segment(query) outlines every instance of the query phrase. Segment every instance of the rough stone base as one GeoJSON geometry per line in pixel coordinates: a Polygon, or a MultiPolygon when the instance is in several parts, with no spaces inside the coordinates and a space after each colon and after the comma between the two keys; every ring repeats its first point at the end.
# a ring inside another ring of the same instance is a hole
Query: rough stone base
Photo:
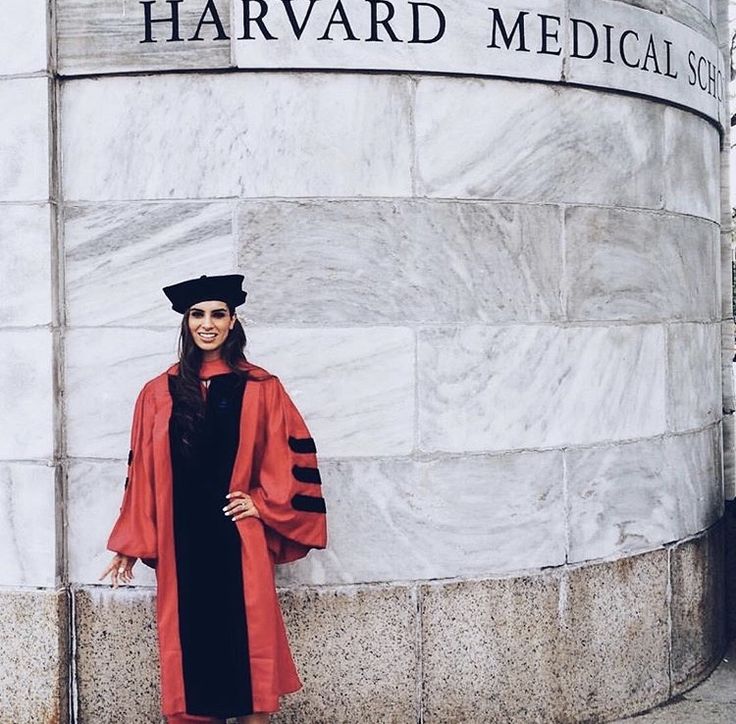
{"type": "Polygon", "coordinates": [[[159,662],[155,618],[155,591],[151,589],[116,589],[97,587],[74,590],[74,601],[76,648],[77,721],[81,724],[158,724],[161,720],[159,694],[159,662]]]}
{"type": "MultiPolygon", "coordinates": [[[[724,522],[695,538],[647,553],[613,561],[555,569],[527,576],[471,581],[285,589],[280,594],[291,643],[305,689],[282,700],[282,709],[273,723],[417,722],[421,718],[426,724],[554,722],[558,724],[607,721],[645,710],[692,686],[709,673],[725,647],[724,522]]],[[[154,590],[92,587],[73,590],[76,645],[75,720],[83,724],[160,724],[160,714],[154,590]]],[[[0,660],[0,721],[35,724],[66,722],[67,651],[65,635],[69,613],[65,591],[9,590],[0,593],[0,614],[5,628],[6,652],[0,660]]]]}
{"type": "Polygon", "coordinates": [[[69,655],[68,641],[69,599],[67,590],[1,589],[0,594],[0,627],[3,643],[0,659],[0,722],[11,724],[66,724],[69,718],[67,687],[69,655]]]}

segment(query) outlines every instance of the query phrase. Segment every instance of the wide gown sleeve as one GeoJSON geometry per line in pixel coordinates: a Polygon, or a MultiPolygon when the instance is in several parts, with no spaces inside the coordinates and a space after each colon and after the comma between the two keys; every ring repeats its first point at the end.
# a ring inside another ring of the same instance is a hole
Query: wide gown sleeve
{"type": "Polygon", "coordinates": [[[155,493],[153,471],[153,455],[152,430],[154,415],[152,395],[148,388],[144,387],[136,401],[134,410],[127,470],[123,498],[118,517],[110,534],[107,544],[109,550],[132,557],[141,558],[143,562],[151,567],[155,567],[157,556],[157,534],[155,493]]]}
{"type": "Polygon", "coordinates": [[[327,543],[326,506],[321,490],[321,479],[318,467],[315,443],[301,415],[277,378],[272,378],[267,384],[265,412],[265,431],[264,448],[257,468],[254,472],[255,482],[249,492],[265,526],[267,542],[276,563],[284,563],[304,557],[311,548],[325,548],[327,543]]]}

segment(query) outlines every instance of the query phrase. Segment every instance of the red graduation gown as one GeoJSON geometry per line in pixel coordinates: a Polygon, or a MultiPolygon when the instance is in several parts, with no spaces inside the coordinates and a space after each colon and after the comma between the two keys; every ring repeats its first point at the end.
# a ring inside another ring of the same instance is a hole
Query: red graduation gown
{"type": "MultiPolygon", "coordinates": [[[[280,696],[302,688],[289,649],[274,582],[274,565],[304,557],[310,549],[326,547],[325,511],[314,444],[305,423],[277,377],[256,366],[246,364],[249,375],[242,398],[237,449],[228,490],[247,491],[261,515],[232,522],[239,534],[252,704],[253,712],[277,712],[280,696]]],[[[169,429],[172,405],[168,376],[178,374],[178,364],[146,383],[135,402],[126,485],[119,516],[106,543],[109,550],[140,559],[157,571],[157,625],[159,641],[162,713],[166,716],[187,713],[180,629],[172,485],[172,465],[169,429]]],[[[199,375],[207,378],[229,372],[224,361],[204,362],[199,375]]]]}

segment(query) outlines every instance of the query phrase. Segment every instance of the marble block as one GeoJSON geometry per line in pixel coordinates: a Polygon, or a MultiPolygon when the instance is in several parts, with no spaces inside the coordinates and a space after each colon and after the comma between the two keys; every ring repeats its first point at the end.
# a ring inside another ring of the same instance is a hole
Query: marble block
{"type": "Polygon", "coordinates": [[[390,327],[335,328],[312,329],[247,327],[249,359],[278,375],[305,419],[316,441],[318,455],[326,457],[372,457],[409,454],[414,449],[415,382],[415,333],[408,328],[390,327]]]}
{"type": "MultiPolygon", "coordinates": [[[[535,49],[517,53],[504,47],[502,36],[491,49],[493,17],[486,6],[466,0],[452,0],[433,6],[443,12],[444,20],[441,34],[436,43],[425,41],[440,34],[440,22],[437,12],[425,5],[415,16],[410,7],[399,3],[378,10],[383,18],[387,13],[395,39],[393,43],[386,26],[372,29],[371,14],[360,2],[348,0],[341,4],[354,36],[348,43],[347,29],[331,27],[327,39],[324,34],[335,14],[335,4],[319,3],[313,6],[297,2],[297,15],[303,17],[303,31],[297,38],[293,29],[293,22],[280,6],[272,6],[263,22],[275,40],[267,42],[259,30],[252,28],[251,38],[244,37],[243,12],[236,13],[236,37],[233,41],[233,57],[238,67],[246,69],[271,68],[310,68],[393,71],[407,71],[538,78],[542,80],[559,81],[562,76],[563,62],[562,47],[564,30],[550,22],[551,36],[557,31],[558,39],[547,38],[550,52],[543,54],[535,51],[542,45],[542,26],[531,21],[525,31],[525,44],[535,49]]],[[[533,11],[561,18],[565,13],[565,0],[536,0],[533,11]]],[[[503,5],[503,20],[511,27],[519,12],[528,9],[529,4],[519,0],[507,0],[503,5]]],[[[510,43],[516,47],[518,37],[510,43]]]]}
{"type": "Polygon", "coordinates": [[[42,72],[47,69],[47,2],[43,0],[3,0],[3,41],[0,45],[0,75],[27,74],[42,72]]]}
{"type": "Polygon", "coordinates": [[[674,431],[689,429],[707,425],[720,419],[722,414],[721,351],[720,324],[685,324],[668,324],[667,331],[667,418],[669,428],[674,431]]]}
{"type": "Polygon", "coordinates": [[[580,58],[570,54],[566,68],[566,80],[573,83],[620,89],[630,93],[637,93],[680,104],[704,114],[715,120],[724,120],[724,103],[698,85],[690,82],[690,52],[694,53],[696,60],[704,56],[724,76],[723,60],[718,50],[714,27],[709,21],[683,3],[676,5],[679,10],[676,17],[669,17],[657,12],[648,12],[611,0],[569,0],[570,17],[586,19],[595,26],[597,37],[597,52],[593,53],[595,40],[588,26],[578,29],[580,58]],[[613,26],[611,62],[606,57],[606,32],[604,24],[613,26]],[[622,29],[634,29],[638,36],[623,36],[622,29]],[[626,66],[623,54],[635,67],[626,66]]]}
{"type": "Polygon", "coordinates": [[[0,201],[46,201],[49,197],[49,160],[50,156],[49,129],[49,81],[44,77],[0,80],[0,108],[6,109],[0,116],[0,201]]]}
{"type": "Polygon", "coordinates": [[[63,219],[67,323],[72,326],[114,325],[135,327],[158,325],[177,326],[181,319],[162,292],[164,286],[203,274],[214,275],[233,272],[235,259],[232,237],[232,208],[230,203],[117,203],[88,206],[66,206],[63,219]]]}
{"type": "MultiPolygon", "coordinates": [[[[74,584],[110,585],[109,575],[102,584],[99,578],[112,559],[113,553],[106,549],[107,540],[118,515],[123,498],[125,477],[127,471],[125,458],[117,461],[71,461],[68,470],[67,499],[67,560],[69,581],[74,584]]],[[[154,586],[156,582],[154,571],[138,560],[133,570],[133,586],[154,586]]]]}
{"type": "Polygon", "coordinates": [[[431,77],[417,80],[415,117],[417,194],[424,196],[457,197],[596,204],[660,208],[664,197],[662,185],[664,110],[659,104],[641,99],[581,89],[483,79],[431,77]]]}
{"type": "MultiPolygon", "coordinates": [[[[729,226],[726,230],[722,225],[720,237],[720,265],[717,278],[721,315],[723,319],[733,318],[734,311],[733,292],[733,283],[732,260],[733,255],[732,246],[732,232],[729,226]]],[[[724,183],[725,187],[729,184],[724,183]]]]}
{"type": "Polygon", "coordinates": [[[672,586],[672,678],[673,694],[686,690],[701,679],[706,672],[719,660],[726,646],[725,629],[724,531],[722,525],[718,524],[699,537],[676,546],[671,552],[672,586]]]}
{"type": "Polygon", "coordinates": [[[3,262],[0,266],[0,299],[0,323],[6,326],[25,326],[50,324],[52,320],[51,299],[51,211],[48,205],[9,205],[2,205],[0,216],[0,247],[4,249],[3,262]],[[34,283],[29,285],[31,278],[34,283]]]}
{"type": "Polygon", "coordinates": [[[569,717],[573,712],[576,721],[604,721],[645,710],[669,697],[668,550],[658,551],[609,562],[569,570],[562,576],[559,615],[562,639],[559,665],[563,685],[562,708],[569,717]]]}
{"type": "Polygon", "coordinates": [[[311,552],[305,560],[278,568],[281,585],[342,583],[469,577],[559,565],[565,562],[565,519],[563,506],[562,453],[555,451],[487,456],[470,456],[432,461],[419,461],[394,459],[329,461],[321,467],[328,512],[329,541],[327,550],[311,552]]]}
{"type": "Polygon", "coordinates": [[[701,118],[676,108],[665,108],[665,135],[664,140],[665,154],[664,167],[665,207],[670,210],[711,219],[716,222],[720,222],[720,164],[719,155],[720,147],[719,134],[713,126],[701,118]]]}
{"type": "Polygon", "coordinates": [[[670,6],[688,4],[694,8],[708,19],[712,19],[713,0],[683,0],[673,0],[669,0],[670,6]]]}
{"type": "Polygon", "coordinates": [[[736,497],[736,426],[733,413],[724,417],[721,423],[722,430],[723,452],[723,469],[724,491],[724,500],[729,501],[736,497]]]}
{"type": "Polygon", "coordinates": [[[412,83],[408,78],[372,75],[243,73],[234,74],[184,74],[67,81],[61,91],[63,196],[69,200],[163,199],[250,196],[392,196],[411,194],[412,144],[410,134],[412,83]]]}
{"type": "Polygon", "coordinates": [[[459,321],[543,321],[561,318],[561,217],[557,207],[484,203],[459,203],[431,200],[362,201],[322,200],[284,201],[241,201],[238,214],[239,266],[248,273],[254,316],[259,322],[314,324],[374,323],[404,321],[437,323],[459,321]]]}
{"type": "MultiPolygon", "coordinates": [[[[97,0],[93,4],[82,0],[56,0],[56,22],[58,70],[63,75],[97,72],[199,68],[222,68],[230,66],[230,42],[216,40],[218,32],[214,25],[203,25],[199,36],[202,41],[188,41],[194,35],[207,2],[182,2],[178,6],[180,42],[167,42],[172,36],[172,24],[156,23],[156,19],[171,17],[171,6],[158,1],[152,7],[152,43],[145,43],[144,10],[142,4],[121,2],[117,0],[97,0]]],[[[215,3],[225,34],[230,35],[230,2],[215,3]]],[[[208,14],[206,20],[212,20],[212,16],[208,14]]]]}
{"type": "Polygon", "coordinates": [[[69,721],[69,657],[71,644],[67,634],[69,615],[68,592],[64,590],[36,590],[1,589],[0,594],[0,627],[3,632],[3,654],[0,660],[0,721],[15,724],[53,724],[69,721]]]}
{"type": "Polygon", "coordinates": [[[720,439],[718,425],[700,432],[617,445],[565,451],[568,497],[570,548],[569,558],[572,562],[627,554],[648,549],[692,535],[715,522],[723,512],[723,504],[720,439]]]}
{"type": "Polygon", "coordinates": [[[695,30],[714,45],[718,45],[720,40],[717,28],[715,24],[715,4],[719,0],[667,0],[666,15],[674,20],[695,30]]]}
{"type": "Polygon", "coordinates": [[[618,2],[624,3],[662,15],[694,30],[712,42],[717,43],[717,34],[715,24],[715,4],[720,0],[614,0],[618,2]]]}
{"type": "MultiPolygon", "coordinates": [[[[249,341],[246,350],[249,358],[280,376],[306,420],[317,442],[319,455],[329,456],[367,456],[409,453],[413,448],[414,389],[414,337],[410,329],[380,328],[310,330],[302,329],[246,328],[249,341]],[[391,367],[377,379],[375,375],[376,366],[386,359],[391,359],[391,367]]],[[[176,361],[177,330],[98,329],[71,329],[66,336],[67,432],[69,453],[75,457],[122,458],[127,454],[134,401],[143,385],[176,361]],[[111,374],[116,384],[110,385],[111,374]]]]}
{"type": "Polygon", "coordinates": [[[416,594],[411,588],[403,586],[373,586],[332,589],[297,589],[282,592],[281,603],[291,648],[304,688],[298,692],[281,700],[281,712],[272,718],[275,724],[302,724],[306,722],[377,722],[397,724],[416,720],[418,708],[419,661],[418,620],[416,594]]]}
{"type": "Polygon", "coordinates": [[[0,437],[0,459],[11,460],[25,460],[48,459],[53,455],[54,395],[52,384],[52,337],[48,328],[30,329],[6,329],[0,332],[0,418],[4,422],[3,433],[0,437]]]}
{"type": "Polygon", "coordinates": [[[734,397],[734,377],[733,373],[735,352],[734,347],[734,335],[736,331],[734,327],[734,323],[732,319],[726,319],[720,323],[721,351],[721,381],[722,403],[723,413],[726,414],[736,409],[736,400],[734,397]]]}
{"type": "Polygon", "coordinates": [[[56,572],[55,469],[48,466],[17,463],[0,463],[0,585],[44,586],[54,587],[56,572]]]}
{"type": "Polygon", "coordinates": [[[559,577],[553,574],[529,576],[521,578],[425,585],[421,587],[422,682],[423,720],[427,724],[445,724],[449,722],[515,722],[560,721],[567,714],[561,706],[562,692],[560,678],[565,663],[559,659],[558,633],[559,577]]]}
{"type": "Polygon", "coordinates": [[[690,217],[630,210],[572,207],[565,211],[565,264],[568,318],[572,320],[715,320],[719,314],[720,302],[717,285],[720,250],[718,228],[710,222],[690,217]]]}
{"type": "Polygon", "coordinates": [[[177,325],[168,330],[159,330],[106,328],[70,329],[65,336],[65,392],[68,453],[74,457],[125,459],[130,448],[130,431],[135,400],[143,385],[176,361],[177,325]]]}
{"type": "Polygon", "coordinates": [[[522,325],[499,327],[468,326],[463,328],[444,327],[420,330],[418,345],[418,388],[420,449],[428,451],[486,451],[579,444],[657,435],[665,431],[665,380],[663,328],[655,325],[603,327],[565,327],[522,325]]]}
{"type": "Polygon", "coordinates": [[[159,696],[159,659],[156,629],[155,596],[151,591],[132,591],[123,587],[118,589],[84,588],[73,588],[74,610],[77,714],[80,722],[128,722],[138,724],[158,724],[161,720],[159,696]]]}

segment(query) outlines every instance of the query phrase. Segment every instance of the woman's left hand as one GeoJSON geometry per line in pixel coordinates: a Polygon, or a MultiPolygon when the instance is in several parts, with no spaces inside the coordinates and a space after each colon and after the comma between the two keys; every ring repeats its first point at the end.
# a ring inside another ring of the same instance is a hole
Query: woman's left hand
{"type": "Polygon", "coordinates": [[[249,517],[254,517],[261,518],[258,511],[250,496],[242,491],[236,490],[225,495],[229,502],[223,509],[226,516],[231,516],[233,521],[249,517]]]}

